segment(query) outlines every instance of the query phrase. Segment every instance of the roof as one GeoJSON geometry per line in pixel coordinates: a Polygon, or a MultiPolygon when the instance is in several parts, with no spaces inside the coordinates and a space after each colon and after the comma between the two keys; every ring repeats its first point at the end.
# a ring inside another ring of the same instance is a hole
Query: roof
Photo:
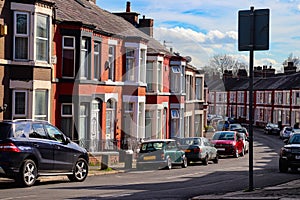
{"type": "Polygon", "coordinates": [[[100,32],[105,34],[114,35],[125,37],[140,37],[147,40],[150,38],[146,34],[136,28],[130,23],[123,19],[123,18],[113,14],[112,13],[102,9],[94,3],[90,1],[86,0],[53,0],[56,4],[56,20],[59,22],[79,22],[85,25],[88,25],[93,27],[100,32]]]}
{"type": "MultiPolygon", "coordinates": [[[[300,73],[298,72],[296,73],[287,75],[283,75],[271,77],[264,78],[260,77],[254,77],[253,80],[253,90],[283,90],[296,89],[300,89],[300,73]]],[[[249,77],[227,77],[224,79],[215,78],[217,79],[210,78],[205,80],[210,91],[241,91],[248,90],[249,88],[249,77]]]]}
{"type": "Polygon", "coordinates": [[[151,140],[147,140],[142,143],[158,142],[165,142],[176,141],[173,139],[149,139],[151,140]]]}

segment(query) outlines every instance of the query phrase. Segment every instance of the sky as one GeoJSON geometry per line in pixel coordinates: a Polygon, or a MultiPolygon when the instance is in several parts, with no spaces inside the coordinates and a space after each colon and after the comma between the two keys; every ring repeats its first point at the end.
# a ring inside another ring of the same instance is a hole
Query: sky
{"type": "MultiPolygon", "coordinates": [[[[277,70],[277,72],[283,71],[283,63],[291,54],[295,57],[300,57],[300,0],[232,0],[228,1],[222,0],[130,0],[131,4],[131,11],[139,13],[141,19],[143,15],[154,20],[154,38],[163,44],[184,56],[190,56],[192,59],[191,64],[199,68],[209,66],[209,62],[213,56],[220,55],[232,56],[235,60],[245,63],[249,66],[249,51],[238,51],[238,31],[239,11],[244,10],[249,10],[253,6],[255,10],[260,9],[270,9],[269,34],[269,50],[254,51],[254,66],[260,66],[264,65],[271,66],[277,70]]],[[[96,0],[98,6],[110,12],[125,12],[127,0],[96,0]]]]}

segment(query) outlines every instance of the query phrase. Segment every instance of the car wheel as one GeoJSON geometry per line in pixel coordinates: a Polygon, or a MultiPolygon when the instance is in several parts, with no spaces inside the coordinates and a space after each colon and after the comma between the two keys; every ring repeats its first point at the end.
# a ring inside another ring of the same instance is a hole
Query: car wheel
{"type": "Polygon", "coordinates": [[[37,178],[37,169],[36,165],[34,161],[30,159],[27,160],[26,159],[20,169],[19,173],[16,178],[16,182],[21,186],[25,186],[29,187],[33,185],[34,185],[35,182],[37,178]]]}
{"type": "Polygon", "coordinates": [[[282,173],[286,173],[288,170],[288,164],[286,163],[287,162],[281,159],[279,161],[279,171],[282,173]]]}
{"type": "Polygon", "coordinates": [[[237,148],[235,151],[234,157],[237,158],[239,157],[239,153],[237,148]]]}
{"type": "Polygon", "coordinates": [[[166,169],[171,170],[172,168],[172,162],[170,158],[168,156],[167,160],[167,164],[166,169]]]}
{"type": "Polygon", "coordinates": [[[242,157],[245,155],[245,149],[243,147],[242,150],[240,154],[242,157]]]}
{"type": "Polygon", "coordinates": [[[187,168],[188,164],[187,158],[184,156],[183,157],[182,168],[187,168]]]}
{"type": "Polygon", "coordinates": [[[206,154],[206,156],[202,161],[202,162],[204,165],[208,165],[208,156],[206,154]]]}
{"type": "Polygon", "coordinates": [[[213,163],[217,164],[219,161],[219,156],[217,154],[216,156],[213,160],[213,163]]]}
{"type": "Polygon", "coordinates": [[[73,173],[72,175],[68,175],[69,180],[75,182],[81,182],[85,180],[88,174],[88,164],[86,160],[82,158],[79,158],[75,164],[73,169],[73,173]]]}

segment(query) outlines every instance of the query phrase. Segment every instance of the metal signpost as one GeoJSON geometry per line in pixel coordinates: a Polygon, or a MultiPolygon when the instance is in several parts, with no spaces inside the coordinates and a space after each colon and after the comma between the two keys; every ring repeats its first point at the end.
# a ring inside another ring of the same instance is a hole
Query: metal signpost
{"type": "Polygon", "coordinates": [[[251,7],[250,10],[245,10],[239,11],[238,32],[238,51],[250,51],[249,70],[249,186],[248,190],[252,192],[254,188],[253,179],[253,64],[254,50],[269,50],[269,13],[270,13],[269,9],[262,9],[254,10],[254,7],[251,7]]]}

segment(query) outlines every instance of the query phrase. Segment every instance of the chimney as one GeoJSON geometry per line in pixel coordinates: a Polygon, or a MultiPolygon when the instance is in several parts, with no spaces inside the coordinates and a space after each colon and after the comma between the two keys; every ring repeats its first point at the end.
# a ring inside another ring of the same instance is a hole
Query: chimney
{"type": "Polygon", "coordinates": [[[128,1],[127,0],[126,7],[126,11],[127,13],[131,12],[131,3],[128,1]]]}
{"type": "Polygon", "coordinates": [[[123,18],[130,23],[136,27],[138,27],[138,17],[139,13],[133,12],[131,12],[131,3],[128,1],[127,0],[126,7],[126,12],[116,13],[112,13],[123,18]]]}
{"type": "Polygon", "coordinates": [[[138,26],[140,30],[151,37],[153,37],[153,28],[154,20],[152,19],[146,19],[145,16],[144,14],[142,19],[139,19],[139,24],[138,26]]]}

